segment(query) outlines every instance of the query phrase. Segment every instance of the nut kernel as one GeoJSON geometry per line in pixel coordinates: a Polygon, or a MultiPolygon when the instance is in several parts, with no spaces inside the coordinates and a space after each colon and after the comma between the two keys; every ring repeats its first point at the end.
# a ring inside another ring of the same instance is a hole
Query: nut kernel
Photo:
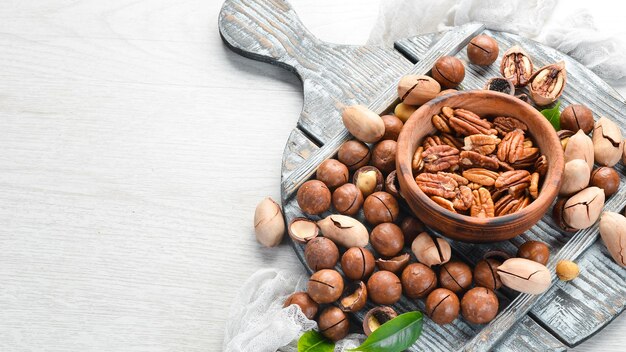
{"type": "Polygon", "coordinates": [[[562,260],[557,263],[556,269],[556,273],[560,280],[565,281],[569,281],[575,279],[579,274],[579,267],[575,262],[566,260],[562,260]]]}

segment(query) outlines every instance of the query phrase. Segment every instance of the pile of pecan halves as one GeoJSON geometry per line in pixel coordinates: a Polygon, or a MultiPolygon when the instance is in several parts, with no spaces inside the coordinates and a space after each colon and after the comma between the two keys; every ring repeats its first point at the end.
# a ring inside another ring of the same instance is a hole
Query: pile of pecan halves
{"type": "Polygon", "coordinates": [[[526,134],[528,127],[521,121],[512,117],[496,117],[490,121],[464,109],[444,107],[440,114],[432,116],[432,122],[438,131],[436,134],[425,138],[422,145],[418,147],[413,157],[412,166],[416,182],[422,191],[438,204],[448,210],[477,217],[493,217],[514,213],[529,205],[538,196],[540,183],[547,170],[547,162],[545,157],[526,134]]]}

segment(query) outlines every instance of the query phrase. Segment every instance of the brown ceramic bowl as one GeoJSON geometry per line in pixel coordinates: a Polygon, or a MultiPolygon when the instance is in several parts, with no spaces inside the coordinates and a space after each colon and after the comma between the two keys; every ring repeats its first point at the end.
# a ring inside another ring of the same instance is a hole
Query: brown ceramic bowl
{"type": "Polygon", "coordinates": [[[546,212],[557,195],[559,189],[564,166],[564,157],[560,142],[553,128],[544,116],[533,107],[513,96],[485,90],[460,92],[438,97],[425,104],[412,114],[402,130],[398,139],[396,163],[401,192],[410,207],[417,217],[430,227],[453,239],[468,242],[490,242],[508,240],[526,231],[539,221],[546,212]],[[548,167],[539,196],[528,206],[517,213],[491,218],[477,218],[451,212],[438,205],[422,192],[415,181],[411,166],[411,162],[414,152],[426,136],[433,134],[436,130],[431,122],[431,117],[441,111],[444,106],[467,109],[483,117],[510,116],[517,118],[527,124],[529,133],[547,159],[548,167]]]}

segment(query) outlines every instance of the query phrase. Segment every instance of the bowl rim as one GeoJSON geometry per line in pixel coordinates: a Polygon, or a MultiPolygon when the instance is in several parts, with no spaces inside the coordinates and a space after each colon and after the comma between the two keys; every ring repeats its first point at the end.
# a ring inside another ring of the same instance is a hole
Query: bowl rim
{"type": "MultiPolygon", "coordinates": [[[[398,152],[396,156],[396,168],[399,181],[405,183],[404,192],[401,186],[401,193],[411,192],[423,203],[447,218],[458,223],[462,223],[467,226],[477,225],[481,227],[498,227],[529,216],[533,213],[540,210],[546,211],[556,197],[560,186],[564,164],[564,157],[559,158],[548,166],[548,170],[538,197],[531,202],[528,206],[515,213],[489,218],[479,218],[453,212],[442,207],[427,196],[417,185],[410,165],[413,155],[406,155],[405,151],[410,143],[409,136],[411,130],[417,127],[417,122],[421,119],[426,118],[426,111],[437,105],[444,103],[454,97],[465,96],[472,98],[478,97],[505,100],[517,106],[526,113],[539,121],[541,128],[540,134],[554,129],[545,117],[534,107],[509,94],[485,90],[467,90],[447,94],[433,99],[419,107],[409,118],[404,125],[407,129],[403,129],[398,138],[398,152]],[[545,190],[550,183],[556,186],[545,190]],[[402,165],[409,165],[407,172],[402,165]]],[[[561,145],[556,133],[548,135],[547,139],[553,139],[550,144],[561,145]]],[[[557,154],[564,155],[561,147],[557,154]]],[[[538,131],[533,131],[535,139],[538,131]]]]}

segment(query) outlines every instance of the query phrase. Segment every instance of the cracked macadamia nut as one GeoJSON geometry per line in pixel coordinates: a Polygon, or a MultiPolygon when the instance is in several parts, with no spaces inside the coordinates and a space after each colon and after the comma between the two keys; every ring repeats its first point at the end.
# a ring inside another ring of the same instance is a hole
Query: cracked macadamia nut
{"type": "Polygon", "coordinates": [[[381,191],[384,185],[384,179],[382,173],[376,167],[370,166],[365,166],[360,168],[354,173],[353,178],[353,182],[362,193],[363,197],[367,197],[374,192],[381,191]]]}
{"type": "Polygon", "coordinates": [[[304,213],[311,215],[318,215],[328,210],[331,204],[331,193],[327,186],[322,182],[318,180],[309,180],[300,186],[297,192],[297,201],[300,208],[304,213]]]}
{"type": "Polygon", "coordinates": [[[372,157],[371,162],[372,166],[378,168],[385,176],[394,170],[395,170],[395,160],[396,156],[397,142],[393,140],[384,140],[374,145],[372,152],[372,157]]]}
{"type": "Polygon", "coordinates": [[[501,265],[501,262],[493,258],[487,258],[478,262],[475,266],[473,276],[476,286],[485,287],[494,290],[501,288],[502,283],[497,272],[497,267],[501,265]]]}
{"type": "Polygon", "coordinates": [[[372,301],[377,304],[391,305],[396,303],[401,298],[402,292],[402,285],[400,280],[394,273],[387,271],[377,271],[368,279],[367,286],[368,295],[372,301]]]}
{"type": "Polygon", "coordinates": [[[366,287],[363,281],[355,281],[357,282],[352,282],[345,286],[345,289],[339,301],[339,306],[343,311],[348,312],[355,312],[360,310],[366,305],[368,296],[366,287]]]}
{"type": "Polygon", "coordinates": [[[316,179],[323,182],[329,189],[334,189],[348,182],[349,174],[348,168],[342,163],[335,159],[327,159],[321,163],[316,172],[316,179]]]}
{"type": "Polygon", "coordinates": [[[371,309],[367,312],[363,320],[363,329],[364,333],[368,336],[382,325],[393,318],[397,317],[397,313],[390,307],[386,306],[379,306],[371,309]]]}
{"type": "Polygon", "coordinates": [[[391,257],[397,255],[402,249],[404,245],[404,238],[401,228],[393,223],[381,223],[372,230],[370,237],[370,242],[372,246],[376,251],[379,254],[386,257],[391,257]]]}
{"type": "Polygon", "coordinates": [[[461,310],[464,318],[471,323],[476,324],[485,324],[494,319],[498,312],[499,305],[498,298],[492,290],[482,287],[477,287],[466,292],[461,301],[461,310]]]}
{"type": "Polygon", "coordinates": [[[384,258],[380,258],[376,259],[376,266],[380,269],[378,270],[383,270],[390,271],[396,274],[405,268],[409,264],[410,256],[407,252],[394,257],[386,259],[384,258]]]}
{"type": "Polygon", "coordinates": [[[418,235],[411,245],[411,249],[414,254],[420,263],[422,263],[430,267],[434,265],[438,265],[443,264],[449,261],[451,256],[451,248],[448,242],[444,239],[439,237],[435,237],[425,232],[418,235]]]}
{"type": "Polygon", "coordinates": [[[437,279],[433,270],[424,264],[418,263],[412,263],[403,270],[401,277],[401,281],[404,293],[407,297],[412,299],[425,297],[437,287],[437,279]]]}
{"type": "Polygon", "coordinates": [[[319,235],[319,228],[316,223],[316,222],[307,218],[298,217],[293,219],[289,225],[288,230],[289,236],[295,241],[302,243],[306,243],[319,235]]]}
{"type": "Polygon", "coordinates": [[[318,319],[318,326],[321,333],[327,338],[335,342],[344,338],[349,333],[349,320],[345,313],[337,307],[331,306],[322,311],[318,319]]]}
{"type": "Polygon", "coordinates": [[[358,213],[363,204],[364,200],[363,194],[358,188],[358,187],[351,183],[346,183],[335,190],[332,195],[332,203],[334,207],[340,214],[353,216],[358,213]]]}
{"type": "Polygon", "coordinates": [[[397,173],[396,170],[391,171],[385,180],[385,191],[397,198],[401,198],[400,192],[400,188],[399,181],[397,177],[397,173]]]}
{"type": "Polygon", "coordinates": [[[393,196],[386,192],[375,192],[368,196],[365,200],[363,207],[364,214],[366,219],[370,224],[375,225],[385,222],[393,222],[398,218],[399,212],[399,205],[397,201],[393,196]]]}
{"type": "Polygon", "coordinates": [[[331,269],[336,265],[339,258],[339,251],[334,242],[327,238],[323,237],[317,237],[307,243],[304,252],[305,259],[309,267],[314,271],[318,271],[322,269],[331,269]]]}
{"type": "Polygon", "coordinates": [[[545,265],[548,261],[550,256],[550,252],[549,248],[545,243],[537,241],[527,241],[518,248],[517,257],[528,259],[545,265]]]}
{"type": "Polygon", "coordinates": [[[572,104],[567,107],[561,112],[560,119],[560,125],[561,129],[574,131],[583,130],[585,134],[589,134],[593,130],[594,124],[594,120],[592,111],[587,107],[583,105],[579,104],[572,104]]]}
{"type": "Polygon", "coordinates": [[[314,301],[321,304],[335,302],[341,295],[344,289],[344,284],[342,276],[336,271],[332,269],[323,269],[316,272],[310,277],[307,287],[307,292],[314,301]]]}
{"type": "Polygon", "coordinates": [[[354,280],[365,280],[372,274],[375,268],[375,260],[373,255],[368,249],[359,247],[351,247],[343,255],[341,259],[341,268],[347,278],[354,280]]]}
{"type": "Polygon", "coordinates": [[[299,306],[302,311],[307,318],[311,320],[314,318],[317,313],[319,306],[316,302],[311,299],[309,295],[305,292],[295,292],[287,298],[287,299],[284,303],[283,307],[287,307],[291,305],[295,305],[299,306]]]}
{"type": "Polygon", "coordinates": [[[371,156],[371,152],[369,148],[365,143],[355,140],[349,140],[342,144],[338,151],[338,160],[348,167],[349,171],[354,171],[368,164],[370,160],[371,156]]]}
{"type": "Polygon", "coordinates": [[[451,261],[441,266],[439,273],[439,285],[444,288],[446,288],[456,293],[462,292],[468,289],[472,283],[472,270],[467,264],[457,261],[451,261]]]}
{"type": "Polygon", "coordinates": [[[397,116],[393,115],[383,115],[382,118],[385,125],[385,133],[382,138],[382,140],[391,140],[396,141],[403,127],[403,122],[397,116]]]}
{"type": "Polygon", "coordinates": [[[453,56],[443,56],[438,59],[432,69],[432,77],[444,88],[456,88],[463,80],[465,76],[465,68],[461,60],[453,56]]]}
{"type": "Polygon", "coordinates": [[[426,309],[426,314],[436,323],[440,325],[448,324],[454,321],[459,315],[460,303],[456,294],[448,289],[442,288],[438,288],[431,292],[428,296],[425,303],[426,309]]]}
{"type": "Polygon", "coordinates": [[[489,36],[484,34],[480,34],[471,40],[467,47],[467,52],[468,58],[471,63],[478,65],[484,66],[489,65],[497,60],[499,51],[499,47],[497,43],[493,38],[489,36]]]}
{"type": "Polygon", "coordinates": [[[431,77],[423,75],[406,75],[401,78],[398,87],[398,96],[404,104],[415,105],[421,105],[436,97],[441,90],[441,86],[436,80],[431,77]]]}
{"type": "Polygon", "coordinates": [[[603,166],[594,170],[591,175],[590,185],[593,186],[598,187],[604,190],[605,195],[606,199],[616,193],[619,188],[620,182],[620,177],[616,170],[610,167],[603,166]]]}

